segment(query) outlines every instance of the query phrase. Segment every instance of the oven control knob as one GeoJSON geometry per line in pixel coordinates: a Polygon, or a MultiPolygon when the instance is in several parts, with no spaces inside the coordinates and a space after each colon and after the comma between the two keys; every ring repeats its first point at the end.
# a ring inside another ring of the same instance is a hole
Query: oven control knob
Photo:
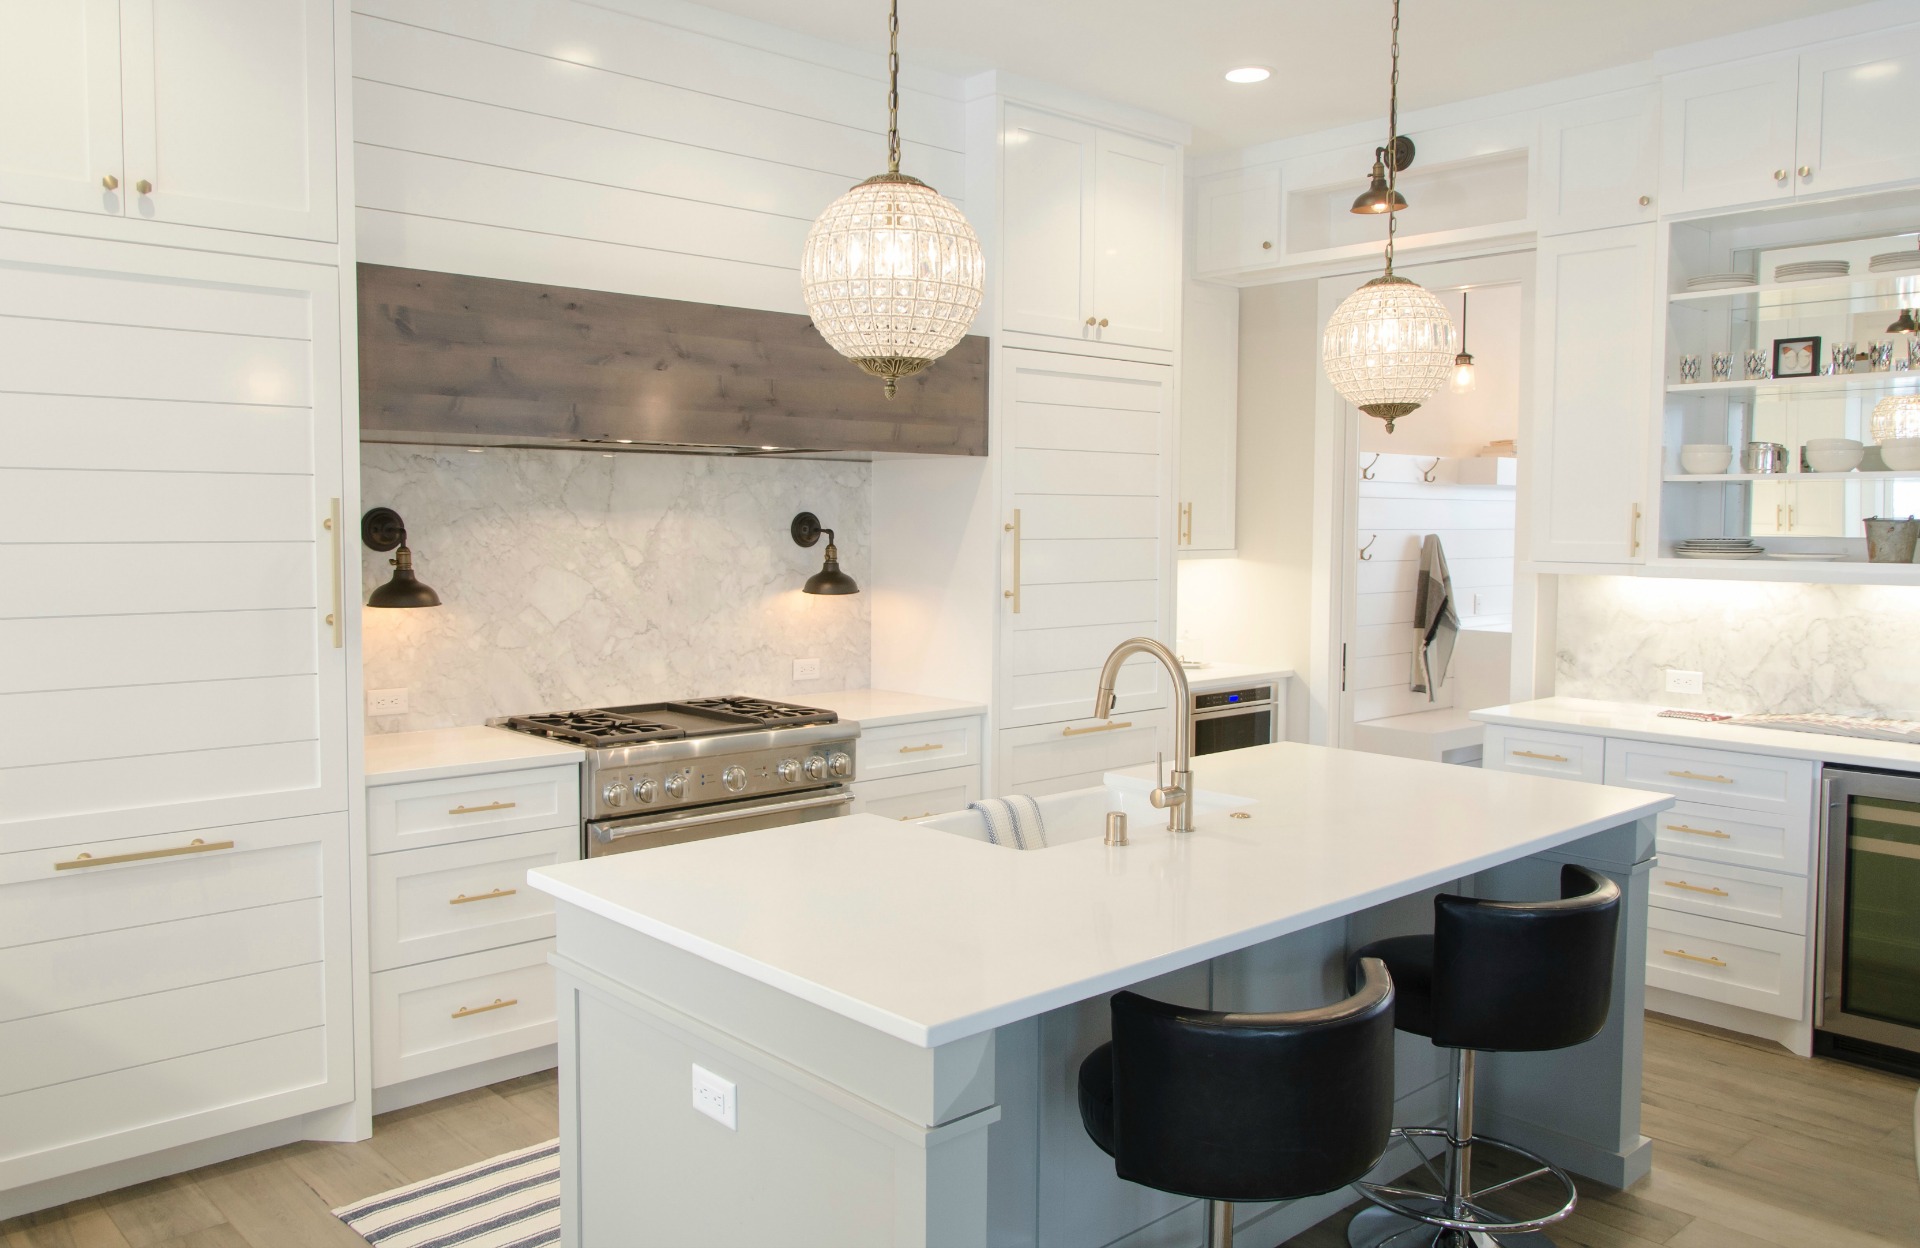
{"type": "Polygon", "coordinates": [[[798,780],[800,773],[800,765],[797,760],[789,758],[780,761],[776,768],[776,773],[781,781],[791,784],[798,780]]]}
{"type": "Polygon", "coordinates": [[[846,778],[852,775],[853,767],[853,760],[846,752],[835,752],[828,757],[828,768],[830,775],[836,778],[846,778]]]}
{"type": "Polygon", "coordinates": [[[728,792],[739,793],[747,787],[748,779],[746,771],[737,764],[724,769],[721,777],[723,785],[728,792]]]}
{"type": "Polygon", "coordinates": [[[664,788],[669,796],[676,799],[685,798],[687,790],[687,778],[685,774],[676,773],[667,777],[664,783],[664,788]]]}
{"type": "Polygon", "coordinates": [[[629,791],[628,785],[622,782],[616,782],[606,786],[603,791],[603,799],[606,805],[616,809],[625,806],[627,802],[629,791]]]}
{"type": "Polygon", "coordinates": [[[806,777],[811,780],[818,781],[826,777],[828,762],[823,756],[814,755],[809,757],[803,765],[803,770],[806,777]]]}
{"type": "Polygon", "coordinates": [[[651,804],[657,799],[659,792],[659,785],[655,780],[648,778],[638,781],[633,787],[634,796],[643,804],[651,804]]]}

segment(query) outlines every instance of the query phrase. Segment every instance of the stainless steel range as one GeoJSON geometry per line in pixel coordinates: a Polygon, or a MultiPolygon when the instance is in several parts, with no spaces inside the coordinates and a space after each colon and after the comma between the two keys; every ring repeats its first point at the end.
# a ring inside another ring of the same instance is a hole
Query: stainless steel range
{"type": "Polygon", "coordinates": [[[840,815],[850,810],[859,726],[839,724],[835,712],[754,698],[729,696],[509,717],[491,721],[494,725],[581,746],[588,751],[582,789],[583,855],[590,857],[650,848],[840,815]]]}

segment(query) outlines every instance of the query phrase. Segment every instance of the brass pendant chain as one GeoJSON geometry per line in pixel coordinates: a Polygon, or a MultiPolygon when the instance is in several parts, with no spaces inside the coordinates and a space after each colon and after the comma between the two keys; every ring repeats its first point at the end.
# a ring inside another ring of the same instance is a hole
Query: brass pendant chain
{"type": "Polygon", "coordinates": [[[1400,0],[1393,0],[1392,17],[1389,135],[1386,149],[1388,186],[1388,207],[1389,232],[1385,255],[1385,277],[1393,276],[1394,238],[1397,214],[1394,209],[1395,191],[1398,164],[1397,151],[1397,91],[1399,79],[1398,60],[1399,56],[1400,0]]]}
{"type": "Polygon", "coordinates": [[[891,0],[889,20],[889,85],[888,102],[889,120],[888,143],[889,173],[898,175],[900,167],[900,144],[897,119],[899,94],[898,89],[899,66],[898,43],[898,21],[897,0],[891,0]]]}

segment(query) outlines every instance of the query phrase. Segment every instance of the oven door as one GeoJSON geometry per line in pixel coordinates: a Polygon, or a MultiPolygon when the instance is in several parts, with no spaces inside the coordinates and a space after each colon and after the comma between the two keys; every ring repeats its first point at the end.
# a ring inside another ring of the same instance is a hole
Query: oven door
{"type": "Polygon", "coordinates": [[[1190,752],[1196,756],[1272,743],[1274,727],[1274,708],[1272,703],[1254,703],[1196,712],[1193,716],[1193,738],[1190,752]]]}
{"type": "Polygon", "coordinates": [[[832,818],[851,813],[852,795],[844,785],[792,797],[780,795],[688,810],[669,810],[611,820],[592,821],[585,824],[584,851],[587,858],[661,847],[767,828],[832,818]]]}

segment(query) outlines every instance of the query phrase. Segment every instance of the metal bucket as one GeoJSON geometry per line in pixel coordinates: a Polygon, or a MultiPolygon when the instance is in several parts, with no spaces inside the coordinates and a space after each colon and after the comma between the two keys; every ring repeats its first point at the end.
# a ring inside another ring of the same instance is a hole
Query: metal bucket
{"type": "Polygon", "coordinates": [[[1910,563],[1914,561],[1916,542],[1920,537],[1920,521],[1910,517],[1905,519],[1869,518],[1864,521],[1870,563],[1910,563]]]}

